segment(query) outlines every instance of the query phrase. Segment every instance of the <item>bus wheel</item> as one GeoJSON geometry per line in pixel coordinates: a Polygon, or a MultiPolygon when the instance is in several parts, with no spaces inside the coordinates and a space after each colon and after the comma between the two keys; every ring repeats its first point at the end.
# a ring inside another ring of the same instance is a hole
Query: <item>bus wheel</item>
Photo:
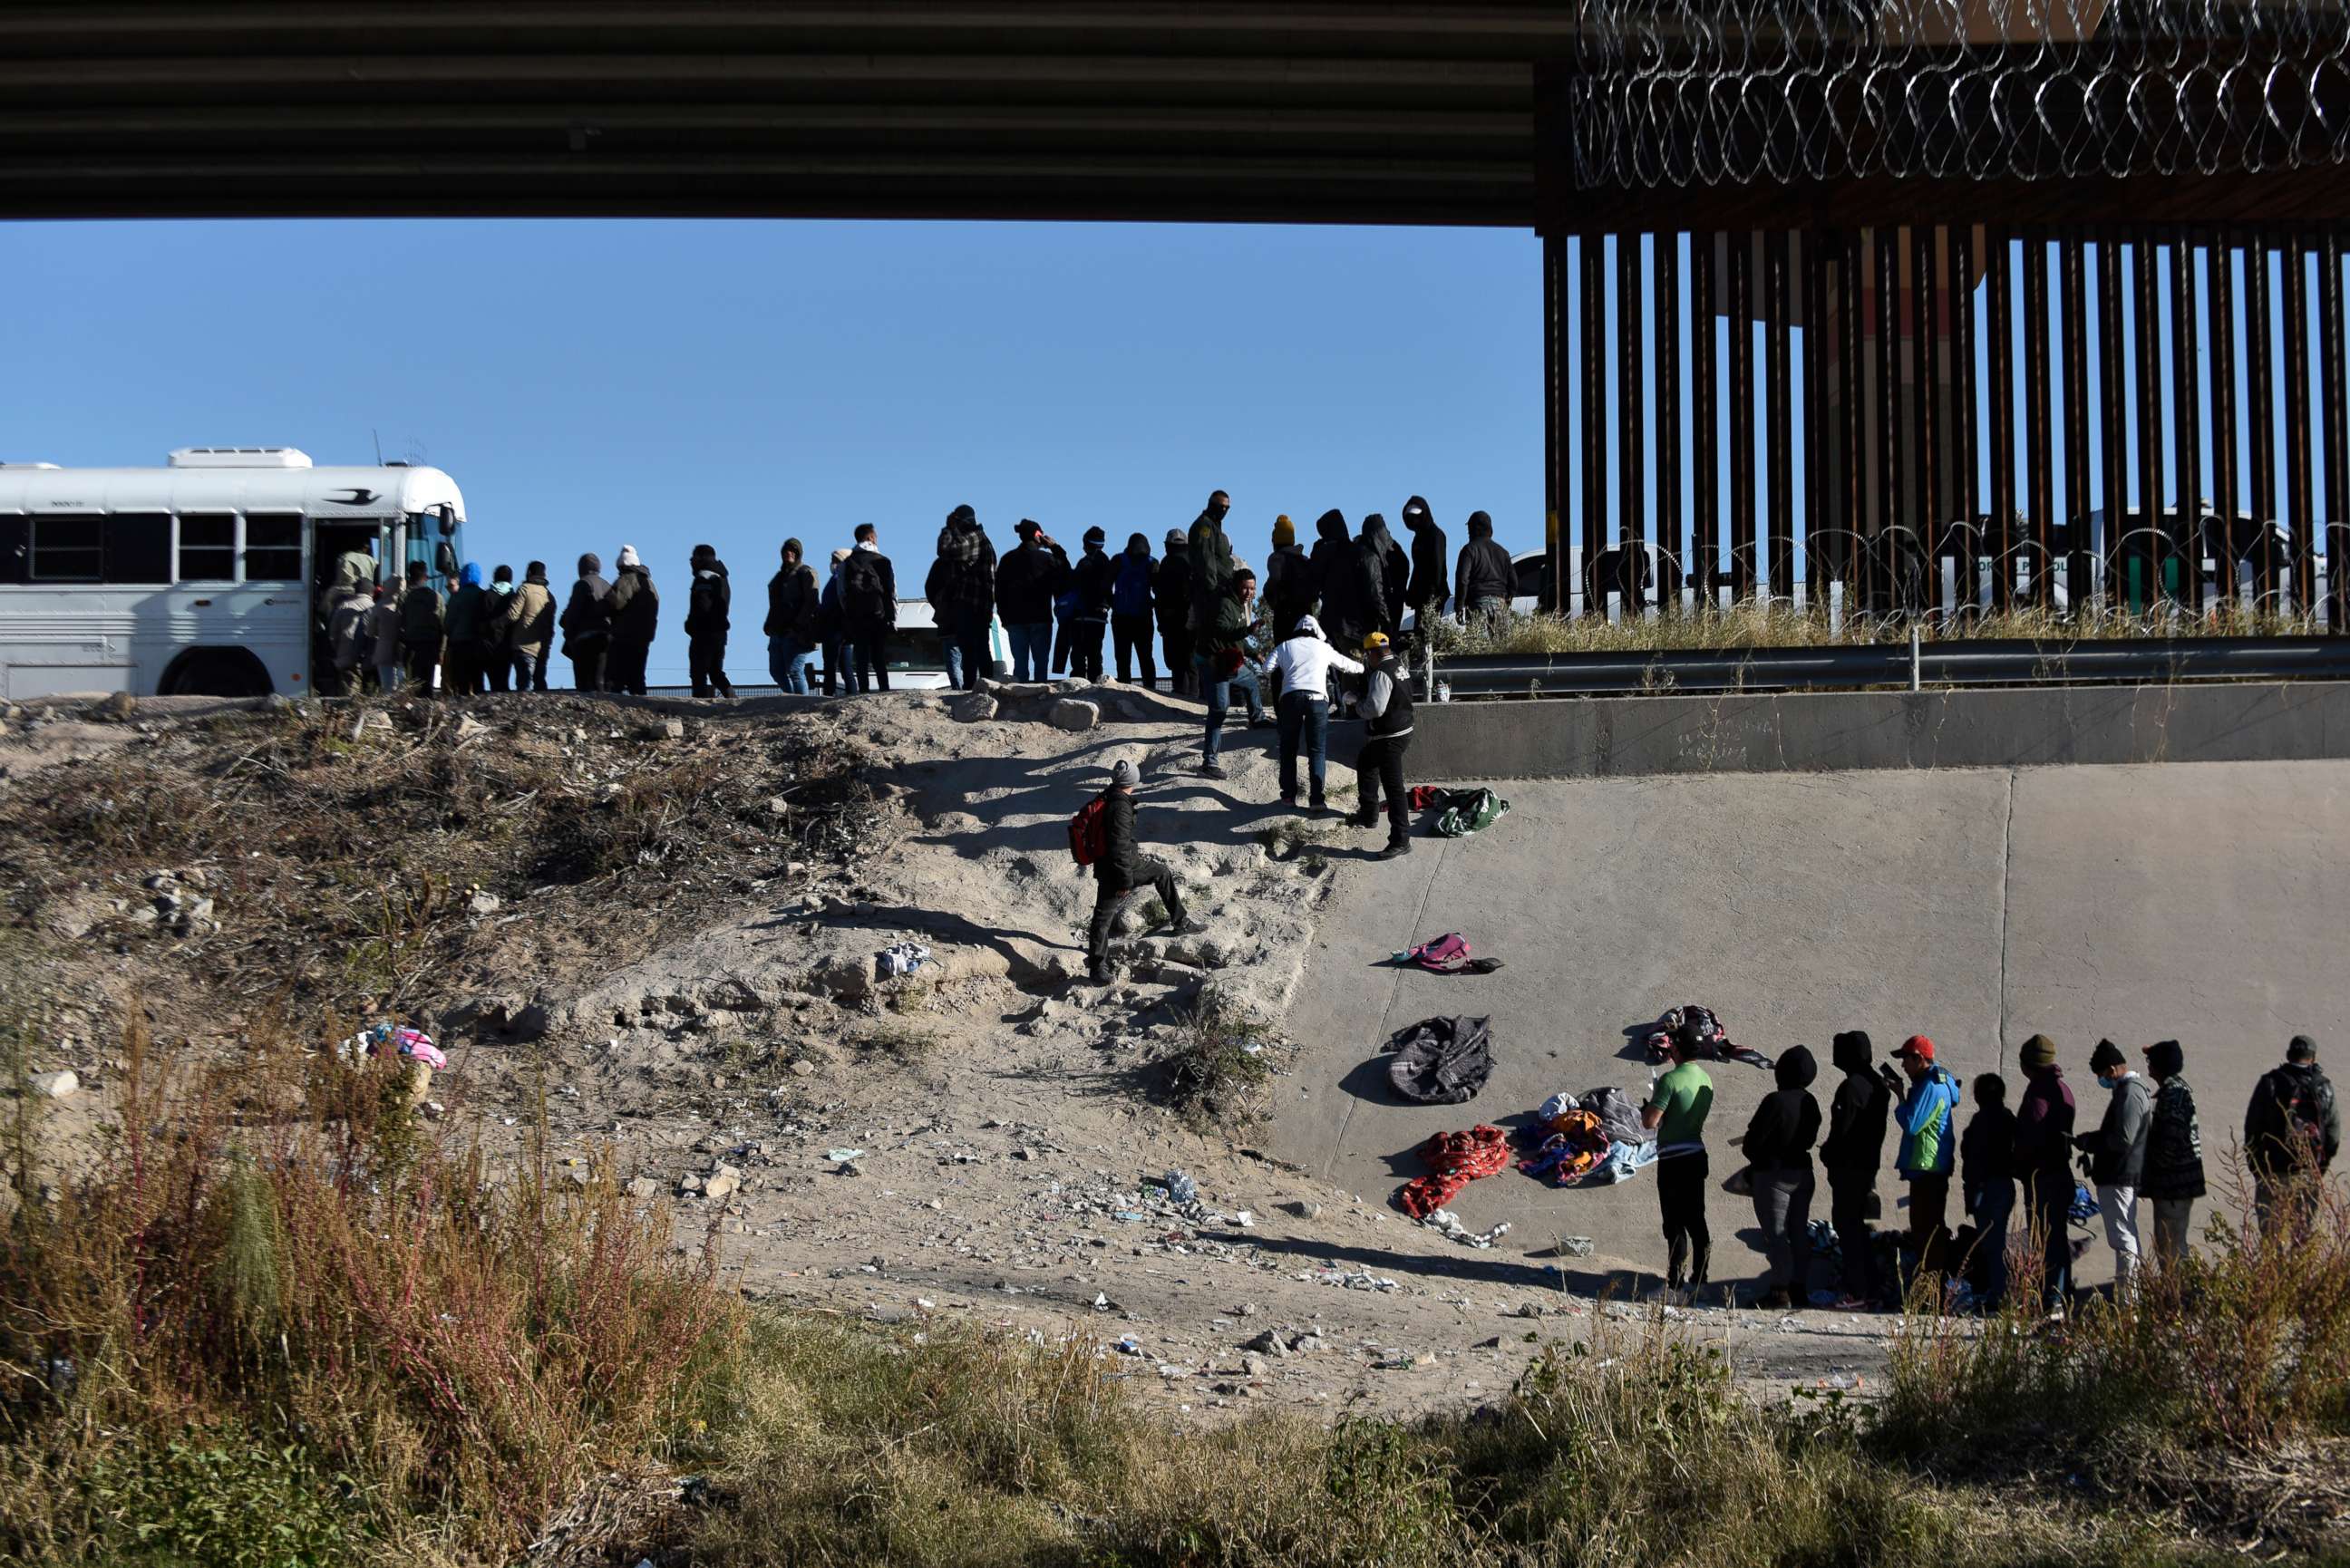
{"type": "Polygon", "coordinates": [[[268,695],[274,686],[261,662],[246,649],[192,649],[175,659],[158,684],[161,695],[230,697],[234,698],[268,695]]]}

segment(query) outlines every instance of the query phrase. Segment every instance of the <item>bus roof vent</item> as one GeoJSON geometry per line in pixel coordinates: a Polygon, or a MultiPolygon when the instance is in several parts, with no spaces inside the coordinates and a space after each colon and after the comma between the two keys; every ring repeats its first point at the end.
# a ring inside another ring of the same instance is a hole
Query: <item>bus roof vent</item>
{"type": "Polygon", "coordinates": [[[173,468],[310,469],[314,464],[307,454],[291,447],[192,447],[174,450],[169,454],[169,465],[173,468]]]}

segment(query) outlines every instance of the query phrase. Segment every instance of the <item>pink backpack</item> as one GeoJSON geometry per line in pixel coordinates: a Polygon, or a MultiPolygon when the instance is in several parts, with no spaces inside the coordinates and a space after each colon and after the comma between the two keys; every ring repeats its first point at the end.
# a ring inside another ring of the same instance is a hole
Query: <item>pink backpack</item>
{"type": "Polygon", "coordinates": [[[1488,973],[1503,966],[1499,960],[1472,958],[1470,944],[1459,932],[1450,932],[1414,947],[1398,957],[1399,961],[1414,962],[1432,973],[1488,973]]]}

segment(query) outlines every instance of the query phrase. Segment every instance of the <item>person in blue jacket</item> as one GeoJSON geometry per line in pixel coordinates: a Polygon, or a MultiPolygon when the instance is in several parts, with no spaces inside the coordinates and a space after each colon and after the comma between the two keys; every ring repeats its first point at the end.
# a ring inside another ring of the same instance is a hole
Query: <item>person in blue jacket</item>
{"type": "Polygon", "coordinates": [[[1962,1096],[1957,1079],[1937,1062],[1934,1043],[1923,1034],[1912,1034],[1895,1054],[1909,1085],[1895,1116],[1901,1134],[1896,1169],[1909,1187],[1909,1246],[1918,1270],[1939,1274],[1945,1267],[1949,1236],[1946,1224],[1948,1198],[1958,1142],[1955,1117],[1962,1096]]]}
{"type": "Polygon", "coordinates": [[[1118,557],[1111,586],[1110,618],[1118,680],[1122,683],[1131,680],[1130,670],[1138,661],[1145,689],[1154,687],[1157,674],[1152,650],[1153,628],[1152,592],[1155,564],[1146,534],[1131,533],[1125,550],[1118,557]]]}

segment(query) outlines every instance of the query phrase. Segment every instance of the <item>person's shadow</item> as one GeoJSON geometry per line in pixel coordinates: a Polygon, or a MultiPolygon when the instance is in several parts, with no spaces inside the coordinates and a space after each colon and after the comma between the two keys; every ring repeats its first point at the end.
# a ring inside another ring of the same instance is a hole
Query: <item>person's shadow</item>
{"type": "Polygon", "coordinates": [[[1648,1039],[1661,1029],[1660,1022],[1655,1018],[1627,1025],[1620,1030],[1626,1042],[1617,1054],[1617,1059],[1647,1063],[1653,1063],[1648,1044],[1648,1039]]]}

